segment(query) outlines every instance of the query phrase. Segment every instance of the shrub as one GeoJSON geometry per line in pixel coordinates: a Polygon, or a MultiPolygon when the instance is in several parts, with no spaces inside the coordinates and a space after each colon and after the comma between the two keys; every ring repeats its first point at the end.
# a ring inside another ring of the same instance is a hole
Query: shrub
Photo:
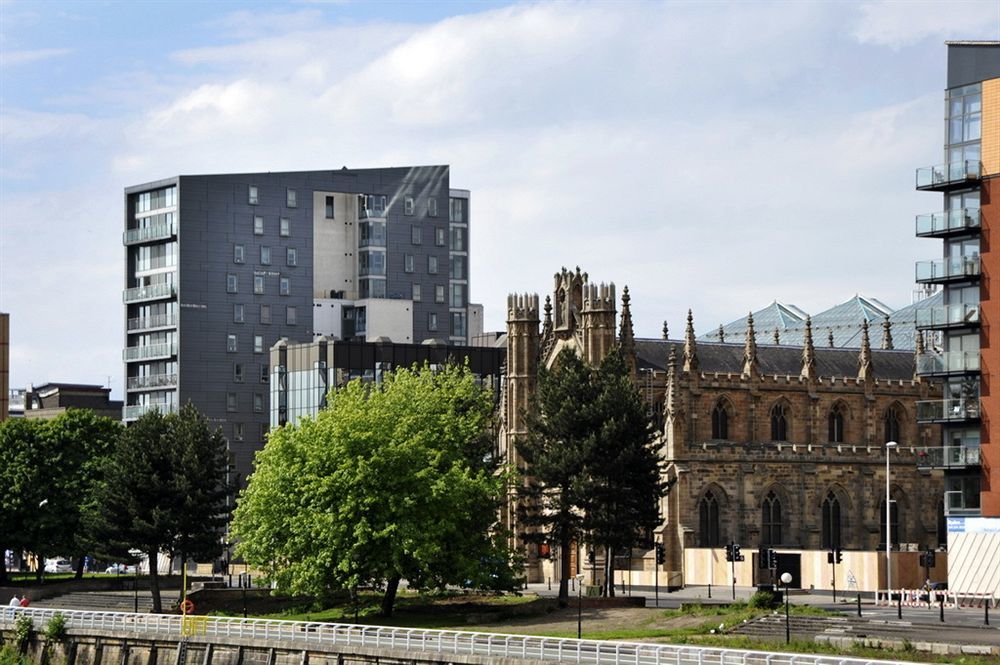
{"type": "Polygon", "coordinates": [[[755,609],[768,609],[777,606],[777,599],[775,595],[768,591],[757,591],[751,597],[748,602],[748,606],[755,609]]]}
{"type": "Polygon", "coordinates": [[[34,627],[32,618],[28,614],[19,613],[14,624],[14,640],[20,653],[24,653],[34,636],[34,627]]]}
{"type": "Polygon", "coordinates": [[[66,621],[65,616],[60,613],[56,613],[48,622],[45,628],[44,634],[48,642],[61,642],[65,640],[67,632],[66,627],[66,621]]]}

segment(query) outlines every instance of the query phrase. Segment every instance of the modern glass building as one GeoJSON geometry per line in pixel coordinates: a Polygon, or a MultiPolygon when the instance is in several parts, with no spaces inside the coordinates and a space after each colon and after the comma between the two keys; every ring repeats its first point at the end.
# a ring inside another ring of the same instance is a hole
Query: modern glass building
{"type": "Polygon", "coordinates": [[[916,282],[941,289],[941,303],[920,313],[916,326],[926,334],[927,352],[918,359],[918,374],[940,380],[943,387],[942,399],[917,403],[917,417],[922,422],[941,423],[944,437],[940,453],[922,461],[926,465],[946,470],[943,510],[946,516],[1000,516],[1000,435],[991,433],[990,422],[1000,423],[1000,404],[990,382],[996,382],[1000,366],[998,359],[1000,312],[997,293],[991,294],[990,277],[1000,273],[997,248],[991,249],[991,230],[1000,220],[992,197],[1000,192],[1000,42],[948,42],[948,82],[944,102],[944,140],[942,164],[916,170],[916,189],[942,194],[939,209],[916,216],[916,236],[941,240],[940,256],[916,264],[916,282]]]}
{"type": "Polygon", "coordinates": [[[126,188],[123,242],[125,250],[125,421],[133,421],[151,408],[170,413],[189,401],[223,430],[233,451],[239,475],[245,477],[269,427],[270,348],[281,338],[309,343],[317,338],[367,341],[384,338],[405,344],[437,339],[446,344],[465,344],[482,329],[482,307],[469,304],[469,191],[451,189],[448,165],[376,169],[179,176],[126,188]]]}

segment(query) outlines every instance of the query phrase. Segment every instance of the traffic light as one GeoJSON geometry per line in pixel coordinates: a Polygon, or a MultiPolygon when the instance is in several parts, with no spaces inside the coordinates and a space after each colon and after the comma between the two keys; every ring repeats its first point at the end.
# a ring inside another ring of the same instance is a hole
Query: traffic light
{"type": "Polygon", "coordinates": [[[758,569],[765,569],[769,567],[769,561],[768,548],[764,547],[759,547],[758,552],[758,569]]]}
{"type": "Polygon", "coordinates": [[[595,564],[596,558],[595,550],[591,549],[589,549],[587,554],[588,562],[591,566],[595,564]]]}
{"type": "Polygon", "coordinates": [[[734,543],[732,547],[733,560],[737,562],[743,561],[745,559],[741,553],[741,545],[734,543]]]}
{"type": "Polygon", "coordinates": [[[835,561],[838,564],[842,563],[842,552],[841,548],[837,547],[834,551],[835,561]]]}
{"type": "Polygon", "coordinates": [[[663,565],[665,562],[665,549],[663,544],[659,542],[655,544],[655,549],[656,565],[663,565]]]}
{"type": "Polygon", "coordinates": [[[936,554],[933,550],[929,550],[920,554],[920,559],[919,563],[920,567],[929,568],[935,567],[936,561],[936,554]]]}
{"type": "Polygon", "coordinates": [[[730,543],[725,546],[725,550],[726,554],[725,557],[727,562],[733,562],[733,545],[734,544],[730,543]]]}
{"type": "Polygon", "coordinates": [[[778,569],[778,555],[776,551],[772,549],[768,549],[768,567],[772,569],[778,569]]]}

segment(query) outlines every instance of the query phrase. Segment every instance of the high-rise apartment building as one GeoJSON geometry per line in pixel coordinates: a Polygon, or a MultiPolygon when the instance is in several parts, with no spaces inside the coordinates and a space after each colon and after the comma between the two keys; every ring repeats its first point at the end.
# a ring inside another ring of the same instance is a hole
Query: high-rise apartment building
{"type": "Polygon", "coordinates": [[[126,342],[124,352],[126,383],[125,421],[131,421],[153,408],[168,412],[191,400],[229,439],[241,477],[250,472],[253,452],[262,446],[268,426],[269,351],[279,338],[308,342],[319,336],[366,341],[387,337],[395,342],[418,343],[431,338],[462,345],[482,330],[482,306],[469,305],[469,191],[450,189],[448,165],[375,169],[181,176],[129,187],[125,190],[125,278],[126,342]]]}
{"type": "Polygon", "coordinates": [[[939,465],[946,470],[944,508],[947,516],[1000,516],[1000,433],[991,431],[1000,420],[1000,385],[995,385],[1000,372],[1000,293],[991,293],[991,276],[1000,275],[1000,250],[991,247],[991,232],[1000,219],[1000,42],[948,42],[948,79],[945,93],[944,152],[942,165],[917,169],[916,189],[944,194],[940,211],[916,217],[916,236],[943,240],[941,258],[917,263],[916,280],[919,284],[940,285],[943,293],[942,305],[919,312],[917,326],[928,333],[930,351],[918,359],[918,372],[925,377],[938,377],[943,385],[943,399],[918,403],[917,420],[941,423],[944,437],[939,465]]]}

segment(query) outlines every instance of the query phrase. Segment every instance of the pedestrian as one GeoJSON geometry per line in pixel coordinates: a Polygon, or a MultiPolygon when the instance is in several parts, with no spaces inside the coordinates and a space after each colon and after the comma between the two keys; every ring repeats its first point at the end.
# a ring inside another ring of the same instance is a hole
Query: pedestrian
{"type": "Polygon", "coordinates": [[[25,608],[29,606],[30,602],[27,594],[25,594],[20,601],[20,607],[25,608]]]}
{"type": "Polygon", "coordinates": [[[21,601],[15,593],[9,602],[7,606],[14,607],[20,607],[21,603],[21,601]]]}

